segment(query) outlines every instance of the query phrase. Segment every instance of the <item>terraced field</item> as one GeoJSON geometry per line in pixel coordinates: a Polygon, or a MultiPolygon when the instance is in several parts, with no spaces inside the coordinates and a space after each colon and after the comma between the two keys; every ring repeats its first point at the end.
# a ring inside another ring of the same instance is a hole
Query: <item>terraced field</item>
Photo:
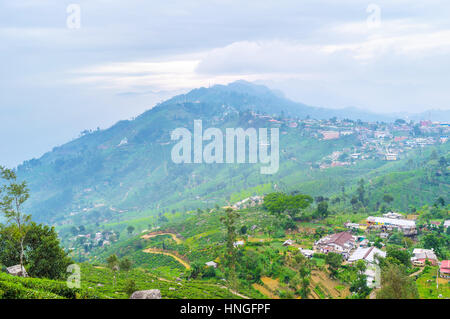
{"type": "Polygon", "coordinates": [[[166,251],[164,251],[154,248],[148,248],[143,250],[143,252],[147,253],[156,254],[161,254],[172,257],[185,267],[185,268],[189,270],[191,267],[189,263],[174,253],[166,251]]]}

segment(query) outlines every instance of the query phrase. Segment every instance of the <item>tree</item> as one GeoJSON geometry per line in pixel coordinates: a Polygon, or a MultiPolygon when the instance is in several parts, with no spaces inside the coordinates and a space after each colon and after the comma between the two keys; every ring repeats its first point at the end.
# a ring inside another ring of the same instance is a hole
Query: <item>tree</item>
{"type": "Polygon", "coordinates": [[[385,194],[383,197],[383,201],[387,203],[388,205],[394,200],[393,196],[389,195],[390,194],[385,194]]]}
{"type": "Polygon", "coordinates": [[[203,268],[203,264],[199,262],[195,262],[191,264],[191,269],[189,274],[189,278],[196,279],[200,277],[201,277],[201,273],[203,268]]]}
{"type": "Polygon", "coordinates": [[[228,279],[232,288],[235,288],[236,284],[236,271],[235,273],[236,265],[236,258],[237,260],[236,250],[234,246],[237,237],[236,228],[236,221],[239,216],[240,215],[231,208],[227,208],[225,211],[225,215],[220,218],[221,222],[225,225],[226,231],[226,249],[224,258],[225,264],[228,268],[228,279]]]}
{"type": "Polygon", "coordinates": [[[439,205],[443,207],[445,206],[445,199],[441,196],[437,198],[435,204],[437,206],[439,205]]]}
{"type": "Polygon", "coordinates": [[[300,280],[299,282],[300,286],[299,293],[301,298],[303,299],[307,299],[310,293],[310,282],[311,268],[311,264],[309,260],[301,254],[297,253],[294,257],[294,261],[295,265],[299,270],[298,275],[299,273],[300,280]]]}
{"type": "Polygon", "coordinates": [[[353,208],[353,209],[357,209],[356,208],[358,201],[357,197],[354,196],[352,197],[350,202],[353,208]]]}
{"type": "Polygon", "coordinates": [[[65,277],[68,266],[73,263],[70,257],[68,257],[66,252],[61,248],[59,239],[54,227],[50,227],[46,225],[38,225],[32,221],[24,242],[24,246],[27,252],[26,256],[26,260],[29,266],[28,273],[34,277],[43,277],[51,279],[61,279],[65,277]]]}
{"type": "Polygon", "coordinates": [[[119,266],[119,260],[117,256],[118,255],[113,254],[108,257],[107,260],[108,267],[113,271],[113,286],[115,286],[116,282],[116,272],[119,271],[120,267],[119,266]]]}
{"type": "Polygon", "coordinates": [[[318,204],[317,209],[317,215],[322,219],[327,217],[329,213],[328,210],[328,202],[326,201],[322,201],[318,204]]]}
{"type": "Polygon", "coordinates": [[[359,202],[363,205],[365,205],[365,182],[363,178],[361,178],[358,183],[357,194],[358,194],[358,198],[359,202]]]}
{"type": "Polygon", "coordinates": [[[283,213],[287,213],[292,219],[303,209],[307,208],[313,201],[312,197],[302,194],[296,194],[288,195],[284,193],[271,193],[266,195],[264,199],[264,206],[270,213],[274,214],[279,215],[283,213]]]}
{"type": "Polygon", "coordinates": [[[131,225],[127,227],[127,231],[130,236],[134,231],[135,229],[135,227],[131,225]]]}
{"type": "Polygon", "coordinates": [[[394,231],[390,237],[389,238],[388,243],[398,245],[402,245],[405,237],[404,236],[402,232],[398,231],[394,231]]]}
{"type": "Polygon", "coordinates": [[[374,246],[380,249],[381,249],[383,245],[382,246],[383,242],[382,239],[379,237],[377,237],[373,245],[374,246]]]}
{"type": "Polygon", "coordinates": [[[132,269],[132,263],[130,259],[126,258],[125,258],[121,260],[120,260],[119,264],[119,268],[127,272],[132,269]]]}
{"type": "Polygon", "coordinates": [[[405,270],[404,266],[391,263],[387,263],[382,269],[381,276],[381,288],[376,295],[377,299],[415,299],[419,298],[418,290],[415,283],[413,279],[408,276],[405,270]]]}
{"type": "Polygon", "coordinates": [[[29,190],[25,181],[18,183],[15,172],[0,165],[0,176],[6,182],[0,190],[0,194],[2,197],[0,201],[0,210],[8,221],[12,226],[10,230],[11,237],[19,244],[20,255],[19,262],[22,270],[24,263],[24,255],[25,251],[24,246],[24,241],[29,228],[29,223],[31,219],[31,215],[28,215],[22,212],[22,207],[23,205],[29,197],[29,190]]]}
{"type": "Polygon", "coordinates": [[[358,260],[355,266],[358,272],[357,278],[351,283],[350,291],[355,294],[355,297],[363,299],[367,297],[370,293],[371,289],[367,286],[367,276],[365,275],[365,271],[367,268],[366,264],[364,260],[358,260]]]}
{"type": "Polygon", "coordinates": [[[441,245],[441,241],[439,237],[432,233],[428,233],[423,239],[423,242],[424,248],[429,249],[433,249],[438,256],[442,256],[441,245]]]}
{"type": "Polygon", "coordinates": [[[128,296],[131,296],[137,289],[137,287],[135,281],[131,279],[128,279],[125,284],[124,291],[128,296]]]}
{"type": "Polygon", "coordinates": [[[326,256],[325,260],[326,264],[328,264],[329,265],[330,275],[332,278],[336,278],[338,271],[339,267],[341,266],[342,260],[342,255],[333,252],[329,252],[326,256]]]}
{"type": "Polygon", "coordinates": [[[264,201],[264,208],[268,210],[270,213],[279,215],[280,214],[284,211],[285,207],[285,203],[284,202],[285,198],[285,194],[281,193],[270,193],[265,196],[264,201]]]}
{"type": "Polygon", "coordinates": [[[390,257],[396,259],[399,263],[405,265],[403,266],[409,267],[411,264],[411,259],[410,261],[411,256],[409,252],[405,250],[398,249],[393,247],[389,247],[387,250],[386,258],[390,257]]]}

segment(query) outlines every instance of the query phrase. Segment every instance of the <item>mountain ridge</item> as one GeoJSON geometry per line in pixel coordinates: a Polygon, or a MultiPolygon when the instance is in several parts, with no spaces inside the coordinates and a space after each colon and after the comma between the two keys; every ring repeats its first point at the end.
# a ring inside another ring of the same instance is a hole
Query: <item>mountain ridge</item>
{"type": "MultiPolygon", "coordinates": [[[[335,179],[334,184],[348,181],[339,176],[330,177],[322,171],[311,171],[312,165],[333,153],[349,147],[357,147],[360,143],[353,133],[335,140],[320,140],[316,133],[304,130],[304,124],[294,119],[310,110],[281,97],[267,88],[241,81],[230,85],[195,89],[185,95],[179,95],[161,103],[132,120],[123,120],[107,129],[89,132],[77,139],[55,148],[38,159],[27,161],[18,167],[19,177],[28,181],[32,192],[29,208],[39,221],[61,225],[77,221],[101,222],[134,218],[167,210],[186,210],[215,203],[223,203],[233,193],[263,185],[269,189],[284,179],[288,180],[290,185],[304,184],[314,195],[328,193],[325,181],[335,179]],[[219,164],[200,165],[188,164],[175,164],[170,159],[171,147],[176,143],[170,139],[170,131],[181,126],[193,130],[193,122],[198,119],[203,120],[204,126],[223,128],[230,127],[269,127],[273,125],[281,128],[280,171],[274,176],[260,176],[258,164],[223,165],[219,164]],[[263,116],[256,115],[251,110],[257,111],[261,114],[270,111],[276,114],[273,123],[263,116]],[[280,124],[286,116],[291,118],[280,124]]],[[[358,170],[354,167],[347,178],[356,178],[358,170]]],[[[376,161],[371,168],[380,167],[387,163],[376,161]]]]}

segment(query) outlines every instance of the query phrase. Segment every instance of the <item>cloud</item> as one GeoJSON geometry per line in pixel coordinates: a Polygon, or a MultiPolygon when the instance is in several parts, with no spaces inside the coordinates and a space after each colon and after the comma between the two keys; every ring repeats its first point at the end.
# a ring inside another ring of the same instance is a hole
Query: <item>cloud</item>
{"type": "MultiPolygon", "coordinates": [[[[419,84],[425,81],[432,81],[440,70],[447,69],[450,65],[446,58],[450,50],[450,29],[439,29],[423,23],[415,23],[407,19],[384,21],[378,30],[369,30],[364,23],[352,23],[330,26],[319,31],[324,34],[334,34],[333,40],[320,43],[311,43],[288,39],[263,40],[259,41],[237,41],[225,46],[190,54],[165,57],[163,61],[133,61],[94,65],[73,71],[77,77],[71,83],[87,83],[104,88],[126,90],[140,89],[167,90],[179,90],[219,83],[225,84],[238,79],[244,79],[252,81],[309,81],[316,82],[321,90],[325,89],[323,83],[332,85],[345,83],[348,87],[342,91],[353,92],[352,83],[376,87],[381,90],[380,85],[387,84],[399,87],[408,84],[419,84]],[[411,78],[411,70],[417,71],[416,78],[411,78]]],[[[404,95],[402,104],[406,106],[410,101],[410,95],[404,95]]],[[[441,100],[442,107],[450,107],[441,100]]],[[[375,104],[371,108],[379,108],[375,104]]],[[[370,101],[378,100],[371,97],[370,101]]]]}
{"type": "MultiPolygon", "coordinates": [[[[377,0],[381,22],[379,28],[367,28],[368,3],[357,0],[284,0],[250,1],[226,0],[174,0],[162,1],[78,0],[81,7],[81,29],[73,30],[66,28],[67,6],[74,1],[46,0],[0,1],[0,95],[2,99],[0,118],[12,118],[22,126],[0,127],[0,134],[12,138],[0,141],[0,149],[14,149],[15,145],[27,145],[31,139],[39,139],[39,149],[33,148],[33,153],[38,154],[78,134],[82,129],[108,126],[118,120],[136,115],[171,95],[201,86],[224,84],[240,79],[259,82],[284,91],[288,97],[308,104],[332,107],[355,106],[378,111],[421,111],[427,108],[449,108],[448,87],[450,80],[450,21],[450,5],[438,0],[377,0]],[[47,131],[36,129],[36,117],[47,131]],[[57,141],[50,134],[59,132],[57,141]]],[[[8,165],[30,157],[30,152],[8,152],[3,159],[8,165]]]]}

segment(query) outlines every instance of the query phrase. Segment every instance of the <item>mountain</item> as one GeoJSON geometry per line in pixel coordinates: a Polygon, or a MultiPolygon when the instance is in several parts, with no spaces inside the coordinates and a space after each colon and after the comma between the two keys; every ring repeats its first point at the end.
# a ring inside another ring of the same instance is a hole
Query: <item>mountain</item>
{"type": "MultiPolygon", "coordinates": [[[[342,135],[339,139],[323,140],[320,132],[328,127],[336,127],[335,122],[317,122],[313,124],[298,121],[294,118],[329,118],[336,115],[338,111],[316,108],[293,102],[262,86],[239,81],[226,86],[218,85],[208,88],[200,88],[183,95],[178,95],[156,106],[133,120],[120,121],[109,129],[86,132],[79,138],[54,149],[39,158],[24,162],[17,170],[20,178],[28,181],[31,191],[31,197],[27,208],[36,220],[60,226],[75,224],[110,223],[157,215],[169,211],[182,211],[215,205],[241,199],[251,194],[261,194],[278,189],[299,189],[311,195],[331,195],[339,191],[340,185],[353,186],[360,177],[369,174],[373,177],[394,165],[378,158],[375,152],[373,160],[358,162],[348,159],[350,166],[319,169],[318,163],[326,163],[335,152],[340,152],[348,158],[350,153],[360,148],[362,144],[357,134],[342,135]],[[195,120],[203,120],[203,128],[214,127],[224,130],[228,127],[241,128],[280,127],[280,168],[276,174],[266,175],[260,173],[261,164],[175,164],[171,158],[171,151],[176,142],[171,140],[170,135],[175,128],[186,128],[192,132],[195,120]]],[[[424,200],[431,200],[438,193],[434,188],[424,200]]],[[[357,125],[350,121],[341,123],[343,128],[357,125]]],[[[366,124],[363,129],[376,129],[376,124],[366,124]]]]}
{"type": "Polygon", "coordinates": [[[241,80],[225,85],[216,85],[208,89],[204,88],[193,90],[185,96],[181,95],[173,99],[181,102],[185,98],[193,100],[198,100],[206,103],[210,103],[221,99],[226,103],[231,103],[236,102],[235,98],[239,98],[238,106],[239,110],[244,110],[248,109],[269,114],[282,114],[297,117],[301,119],[307,118],[324,119],[335,117],[342,119],[346,118],[354,120],[375,121],[393,121],[397,118],[391,115],[377,114],[361,110],[354,107],[350,107],[342,109],[333,109],[311,106],[301,103],[292,101],[284,97],[280,92],[274,91],[262,85],[258,85],[241,80]]]}

